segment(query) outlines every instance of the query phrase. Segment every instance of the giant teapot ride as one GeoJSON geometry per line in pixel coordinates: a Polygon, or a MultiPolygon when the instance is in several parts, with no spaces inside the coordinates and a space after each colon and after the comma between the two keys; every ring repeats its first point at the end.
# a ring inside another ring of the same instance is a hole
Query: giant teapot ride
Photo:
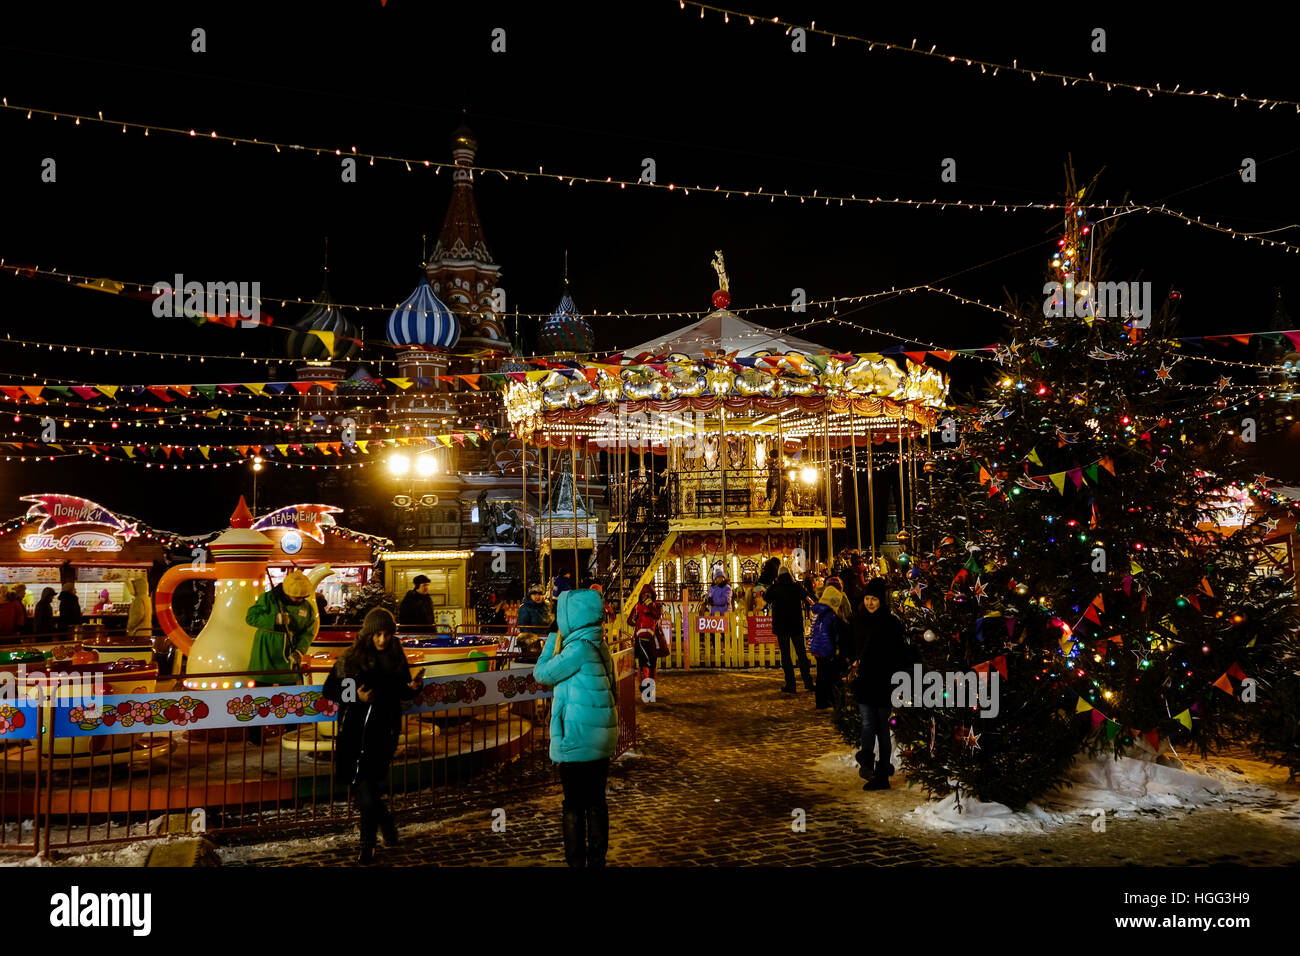
{"type": "MultiPolygon", "coordinates": [[[[269,580],[268,563],[275,543],[260,532],[252,530],[253,518],[242,495],[229,528],[208,545],[212,561],[173,567],[164,574],[157,587],[155,598],[158,620],[168,639],[188,658],[187,673],[201,676],[184,679],[184,686],[191,689],[254,687],[257,679],[247,676],[256,629],[245,622],[247,611],[266,589],[269,580]],[[176,587],[186,580],[210,580],[216,583],[211,615],[198,636],[191,639],[178,622],[171,605],[176,587]]],[[[327,563],[312,569],[307,575],[314,586],[333,572],[327,563]]]]}

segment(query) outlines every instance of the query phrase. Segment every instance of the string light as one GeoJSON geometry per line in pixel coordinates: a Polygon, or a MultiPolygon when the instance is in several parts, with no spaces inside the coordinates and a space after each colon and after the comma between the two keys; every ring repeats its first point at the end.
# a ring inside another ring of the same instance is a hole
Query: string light
{"type": "MultiPolygon", "coordinates": [[[[774,17],[763,21],[778,26],[784,26],[787,36],[792,29],[801,29],[808,33],[831,38],[833,44],[838,40],[866,45],[869,51],[879,47],[889,51],[914,54],[954,64],[961,60],[968,67],[978,66],[985,76],[991,69],[994,76],[1003,71],[1029,76],[1035,83],[1039,77],[1061,81],[1063,86],[1083,84],[1105,87],[1108,92],[1118,89],[1146,93],[1150,99],[1157,94],[1203,98],[1231,102],[1234,107],[1240,104],[1253,105],[1261,109],[1273,109],[1279,106],[1291,106],[1300,114],[1300,101],[1233,95],[1210,91],[1181,90],[1181,82],[1168,89],[1163,83],[1150,86],[1096,78],[1091,74],[1080,76],[1038,69],[1021,68],[1014,59],[1011,65],[941,52],[934,45],[928,50],[917,47],[915,39],[910,47],[879,40],[872,40],[852,35],[816,28],[815,21],[805,26],[774,17]]],[[[683,0],[682,9],[687,5],[699,8],[702,18],[706,10],[722,14],[726,23],[730,16],[749,17],[751,24],[756,16],[692,0],[683,0]]]]}
{"type": "MultiPolygon", "coordinates": [[[[828,207],[833,201],[840,205],[896,205],[981,211],[1056,211],[1063,208],[1063,204],[1037,202],[1017,203],[969,201],[960,199],[918,200],[895,197],[858,197],[854,195],[820,194],[820,188],[808,193],[727,187],[681,186],[677,184],[615,179],[611,176],[603,177],[565,174],[544,174],[544,179],[554,175],[560,182],[607,185],[679,192],[688,196],[692,190],[730,197],[797,200],[801,203],[820,200],[828,207]]],[[[1104,202],[1075,207],[1113,212],[1144,212],[1169,216],[1238,238],[1249,239],[1290,252],[1300,253],[1300,246],[1263,238],[1260,234],[1236,230],[1159,206],[1132,203],[1112,204],[1104,202]]],[[[467,170],[484,174],[495,173],[507,181],[511,175],[522,177],[525,183],[533,174],[518,170],[460,164],[449,162],[357,152],[359,157],[402,163],[410,171],[412,161],[439,172],[441,168],[467,170]]],[[[273,146],[278,154],[281,144],[297,151],[314,152],[318,155],[337,151],[333,148],[294,146],[243,137],[219,135],[214,132],[205,138],[259,146],[273,146]]],[[[120,120],[102,121],[93,116],[10,105],[5,101],[4,108],[27,111],[54,118],[76,118],[116,125],[120,120]]],[[[124,126],[159,130],[192,138],[191,131],[127,122],[124,126]]]]}

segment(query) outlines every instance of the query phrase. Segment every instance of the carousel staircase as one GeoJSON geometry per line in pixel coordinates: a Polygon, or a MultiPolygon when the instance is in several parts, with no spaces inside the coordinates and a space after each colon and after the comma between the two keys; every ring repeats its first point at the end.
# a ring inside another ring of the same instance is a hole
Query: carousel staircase
{"type": "Polygon", "coordinates": [[[666,517],[658,512],[647,487],[633,495],[629,503],[628,513],[640,519],[628,523],[633,529],[620,550],[618,537],[609,537],[602,547],[603,554],[598,557],[598,562],[609,570],[599,579],[608,602],[617,609],[617,621],[626,616],[620,600],[626,592],[628,602],[634,602],[642,586],[653,581],[656,570],[669,553],[676,539],[676,532],[670,532],[666,517]],[[625,593],[621,586],[624,579],[632,584],[625,593]]]}

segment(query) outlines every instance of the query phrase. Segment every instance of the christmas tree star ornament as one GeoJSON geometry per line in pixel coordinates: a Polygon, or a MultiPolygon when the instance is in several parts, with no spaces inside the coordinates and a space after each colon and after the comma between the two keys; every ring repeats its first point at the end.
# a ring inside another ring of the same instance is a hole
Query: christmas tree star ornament
{"type": "Polygon", "coordinates": [[[981,735],[974,733],[973,726],[967,729],[966,736],[962,739],[964,743],[973,750],[977,750],[981,749],[978,741],[981,735]]]}
{"type": "Polygon", "coordinates": [[[1169,380],[1171,377],[1171,373],[1172,367],[1168,366],[1162,361],[1161,365],[1156,369],[1157,379],[1160,380],[1169,380]]]}
{"type": "Polygon", "coordinates": [[[973,593],[978,603],[986,596],[986,586],[983,585],[979,576],[977,579],[973,587],[973,593]]]}
{"type": "Polygon", "coordinates": [[[1220,392],[1233,383],[1230,378],[1222,377],[1217,381],[1217,388],[1220,392]]]}
{"type": "Polygon", "coordinates": [[[1151,466],[1153,471],[1165,472],[1165,464],[1168,459],[1155,458],[1151,466]]]}

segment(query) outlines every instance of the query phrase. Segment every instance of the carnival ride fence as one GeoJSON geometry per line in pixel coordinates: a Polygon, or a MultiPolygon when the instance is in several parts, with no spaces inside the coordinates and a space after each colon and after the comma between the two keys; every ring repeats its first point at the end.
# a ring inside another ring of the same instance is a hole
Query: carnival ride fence
{"type": "MultiPolygon", "coordinates": [[[[346,781],[338,777],[333,747],[336,705],[322,698],[318,685],[261,685],[106,696],[95,712],[60,702],[25,713],[32,720],[6,721],[0,736],[0,849],[46,854],[186,833],[233,833],[352,821],[355,815],[346,781]]],[[[533,679],[531,666],[427,678],[406,716],[389,779],[394,809],[429,810],[486,790],[495,797],[556,782],[548,754],[551,692],[533,679]]],[[[620,711],[636,702],[630,664],[620,690],[620,711]]],[[[231,674],[189,675],[235,684],[231,674]]],[[[621,748],[633,746],[634,719],[621,748]]],[[[256,678],[282,676],[269,673],[241,675],[256,678]]]]}

